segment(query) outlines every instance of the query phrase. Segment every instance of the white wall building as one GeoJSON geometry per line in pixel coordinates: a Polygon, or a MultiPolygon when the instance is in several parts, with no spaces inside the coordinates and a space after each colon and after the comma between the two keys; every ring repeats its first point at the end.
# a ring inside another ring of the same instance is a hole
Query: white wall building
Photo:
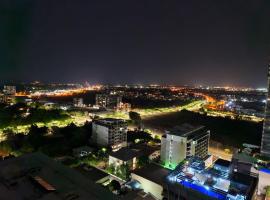
{"type": "Polygon", "coordinates": [[[167,167],[174,168],[182,161],[186,158],[190,156],[197,156],[203,159],[208,156],[208,152],[210,135],[210,131],[206,130],[204,126],[195,127],[188,124],[183,124],[182,126],[178,126],[168,132],[167,130],[161,140],[161,160],[167,167]]]}
{"type": "Polygon", "coordinates": [[[113,150],[117,150],[123,147],[127,147],[127,123],[125,120],[117,119],[105,118],[107,119],[102,119],[93,121],[92,126],[92,138],[95,143],[100,146],[108,146],[112,148],[113,150]]]}
{"type": "Polygon", "coordinates": [[[165,177],[169,174],[170,170],[164,168],[160,166],[153,163],[151,163],[140,169],[136,170],[131,173],[131,177],[133,181],[134,180],[139,183],[141,189],[143,189],[145,193],[149,193],[153,196],[158,200],[162,200],[163,198],[163,190],[165,177]]]}
{"type": "Polygon", "coordinates": [[[83,98],[73,98],[73,105],[76,107],[84,107],[85,106],[83,102],[83,98]]]}

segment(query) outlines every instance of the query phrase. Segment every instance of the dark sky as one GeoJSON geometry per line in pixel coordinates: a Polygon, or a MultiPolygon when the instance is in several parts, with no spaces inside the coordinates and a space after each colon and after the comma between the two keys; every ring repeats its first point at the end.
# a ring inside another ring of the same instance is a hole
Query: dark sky
{"type": "Polygon", "coordinates": [[[254,87],[266,86],[266,78],[267,64],[270,59],[270,0],[144,0],[0,0],[0,82],[13,81],[30,81],[34,80],[61,82],[117,83],[150,83],[173,84],[199,84],[222,85],[255,86],[254,87]]]}

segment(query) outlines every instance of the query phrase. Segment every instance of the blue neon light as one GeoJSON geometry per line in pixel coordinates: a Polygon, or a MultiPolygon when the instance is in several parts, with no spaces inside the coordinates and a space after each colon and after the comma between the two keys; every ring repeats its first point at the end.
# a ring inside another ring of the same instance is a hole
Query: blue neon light
{"type": "Polygon", "coordinates": [[[260,169],[259,171],[270,174],[270,169],[264,168],[260,169]]]}
{"type": "Polygon", "coordinates": [[[181,184],[186,187],[189,188],[193,189],[200,192],[201,193],[217,199],[220,200],[226,200],[226,196],[219,193],[215,192],[210,189],[203,186],[202,186],[195,184],[192,183],[184,180],[183,180],[179,182],[181,183],[179,184],[181,184]]]}

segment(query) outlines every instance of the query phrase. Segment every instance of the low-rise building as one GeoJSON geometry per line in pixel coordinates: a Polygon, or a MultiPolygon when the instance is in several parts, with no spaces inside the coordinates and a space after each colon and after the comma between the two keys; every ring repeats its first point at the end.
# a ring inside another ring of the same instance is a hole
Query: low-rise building
{"type": "Polygon", "coordinates": [[[134,180],[138,182],[140,186],[140,188],[144,190],[145,193],[150,193],[153,197],[154,195],[155,199],[162,200],[164,196],[163,197],[163,192],[164,182],[166,177],[170,172],[171,171],[153,163],[152,164],[146,165],[146,166],[131,173],[132,180],[134,180]]]}
{"type": "Polygon", "coordinates": [[[127,164],[131,170],[132,170],[136,169],[137,165],[137,159],[140,154],[141,153],[133,149],[127,148],[121,148],[120,150],[113,152],[110,153],[109,158],[109,165],[112,165],[116,167],[120,166],[124,164],[127,164]]]}
{"type": "Polygon", "coordinates": [[[159,150],[156,148],[145,145],[140,145],[130,148],[128,148],[126,147],[114,152],[111,152],[109,156],[109,165],[113,165],[116,167],[120,166],[121,165],[126,164],[128,165],[130,170],[134,170],[138,167],[138,163],[140,159],[140,158],[144,157],[149,159],[149,161],[156,159],[159,155],[159,150]]]}
{"type": "Polygon", "coordinates": [[[93,181],[87,178],[75,170],[67,167],[59,163],[40,153],[31,153],[33,154],[28,154],[15,158],[13,158],[0,162],[0,199],[3,200],[58,200],[69,200],[73,199],[80,200],[100,200],[117,199],[114,195],[104,188],[93,181]]]}

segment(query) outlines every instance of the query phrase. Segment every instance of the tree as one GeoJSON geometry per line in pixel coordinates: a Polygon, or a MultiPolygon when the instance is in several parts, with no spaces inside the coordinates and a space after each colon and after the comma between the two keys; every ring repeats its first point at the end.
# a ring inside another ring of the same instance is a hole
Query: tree
{"type": "Polygon", "coordinates": [[[134,144],[135,140],[140,140],[142,142],[146,142],[146,143],[152,140],[153,140],[153,139],[149,133],[142,131],[128,131],[127,136],[127,141],[129,142],[133,142],[134,144]]]}
{"type": "Polygon", "coordinates": [[[141,128],[142,119],[141,118],[140,114],[136,112],[131,111],[130,113],[129,111],[129,115],[130,121],[131,119],[133,123],[140,128],[141,128]]]}
{"type": "Polygon", "coordinates": [[[161,143],[161,140],[159,136],[157,135],[156,134],[153,140],[154,143],[161,143]]]}
{"type": "Polygon", "coordinates": [[[13,149],[17,150],[21,148],[22,148],[23,145],[26,137],[24,134],[20,133],[18,134],[13,135],[10,139],[7,140],[11,143],[11,144],[13,148],[13,149]]]}
{"type": "Polygon", "coordinates": [[[33,146],[28,143],[30,142],[25,141],[27,142],[24,142],[20,150],[20,151],[22,154],[26,153],[30,153],[34,151],[33,146]]]}
{"type": "Polygon", "coordinates": [[[5,157],[9,156],[12,151],[12,149],[8,142],[4,141],[6,142],[1,142],[0,145],[0,156],[4,158],[5,157]]]}
{"type": "Polygon", "coordinates": [[[129,177],[130,173],[128,164],[122,164],[122,166],[121,164],[117,170],[116,168],[116,176],[120,177],[122,179],[127,180],[129,177]]]}
{"type": "Polygon", "coordinates": [[[79,128],[73,123],[72,123],[67,126],[61,129],[60,132],[63,136],[66,136],[64,137],[70,140],[74,134],[74,131],[75,133],[77,128],[79,128]]]}
{"type": "Polygon", "coordinates": [[[138,160],[137,165],[138,163],[138,167],[142,167],[148,164],[150,161],[148,157],[149,156],[142,155],[144,156],[139,157],[138,160]]]}
{"type": "Polygon", "coordinates": [[[266,199],[269,198],[270,198],[270,186],[267,186],[266,189],[266,199]]]}
{"type": "Polygon", "coordinates": [[[107,169],[107,170],[110,174],[114,174],[115,172],[115,167],[116,169],[115,165],[111,164],[110,164],[107,169]]]}
{"type": "Polygon", "coordinates": [[[33,124],[30,128],[27,138],[29,142],[30,146],[31,144],[36,151],[43,143],[44,141],[44,137],[46,133],[47,135],[48,129],[47,127],[43,127],[39,128],[38,126],[34,125],[33,124]]]}
{"type": "Polygon", "coordinates": [[[121,187],[120,183],[118,181],[114,180],[112,180],[109,185],[109,190],[113,192],[114,191],[120,191],[121,187]]]}

